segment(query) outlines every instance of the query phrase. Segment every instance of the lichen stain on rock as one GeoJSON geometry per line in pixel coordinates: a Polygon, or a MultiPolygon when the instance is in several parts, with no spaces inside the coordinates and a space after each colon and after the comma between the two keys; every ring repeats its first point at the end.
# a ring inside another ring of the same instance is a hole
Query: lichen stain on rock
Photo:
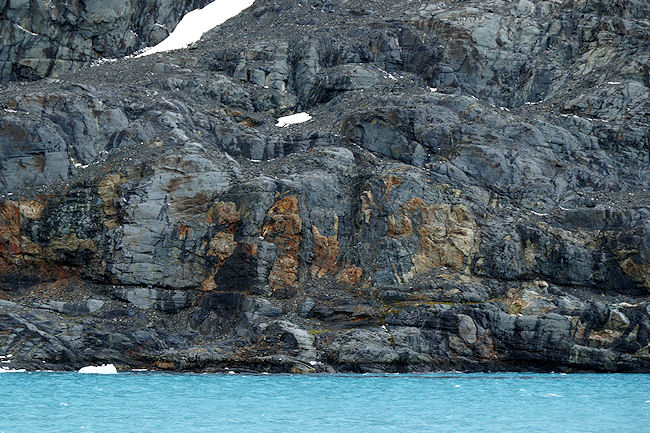
{"type": "Polygon", "coordinates": [[[338,240],[338,218],[335,213],[334,220],[334,234],[331,236],[323,236],[316,225],[312,227],[313,247],[313,259],[311,267],[311,278],[321,278],[329,273],[335,273],[338,267],[337,258],[340,252],[340,248],[338,240]]]}
{"type": "Polygon", "coordinates": [[[45,200],[21,200],[18,204],[21,216],[32,220],[41,220],[42,213],[46,206],[45,200]]]}
{"type": "Polygon", "coordinates": [[[385,187],[384,197],[387,202],[390,198],[390,195],[393,188],[397,185],[398,185],[402,184],[402,180],[397,177],[393,175],[389,175],[382,179],[384,183],[385,187]]]}
{"type": "Polygon", "coordinates": [[[638,283],[643,287],[650,290],[650,263],[637,263],[632,257],[628,257],[620,262],[620,266],[623,272],[627,275],[634,281],[638,283]]]}
{"type": "Polygon", "coordinates": [[[45,280],[64,278],[78,274],[78,269],[74,267],[56,265],[58,257],[55,250],[75,251],[79,248],[84,248],[96,253],[97,248],[94,242],[88,239],[77,239],[75,234],[60,238],[52,239],[46,247],[36,244],[22,232],[22,224],[25,219],[39,219],[45,206],[41,201],[26,200],[18,202],[8,201],[0,204],[0,273],[5,275],[14,274],[22,277],[30,275],[37,276],[45,280]]]}
{"type": "Polygon", "coordinates": [[[444,266],[460,272],[468,272],[473,256],[478,250],[477,227],[475,219],[470,210],[466,207],[461,205],[451,206],[447,204],[426,205],[422,199],[416,197],[407,201],[400,206],[400,213],[397,217],[392,215],[388,216],[388,237],[405,237],[417,234],[422,249],[412,257],[413,268],[403,276],[403,280],[407,281],[417,274],[424,273],[444,266]]]}
{"type": "Polygon", "coordinates": [[[363,275],[363,271],[360,267],[352,266],[353,267],[344,268],[338,273],[336,278],[338,283],[350,286],[353,286],[360,283],[363,275]]]}
{"type": "Polygon", "coordinates": [[[42,255],[41,248],[30,240],[23,234],[21,230],[23,211],[27,211],[27,214],[40,217],[42,210],[41,204],[35,205],[33,200],[29,200],[21,202],[8,201],[0,204],[0,258],[7,263],[15,263],[20,260],[25,260],[26,258],[35,258],[42,255]]]}
{"type": "Polygon", "coordinates": [[[370,222],[370,218],[372,213],[372,209],[375,205],[372,193],[370,190],[366,190],[361,193],[361,206],[360,208],[362,216],[362,220],[367,224],[370,222]]]}
{"type": "Polygon", "coordinates": [[[117,193],[118,188],[128,180],[123,174],[119,173],[117,174],[112,174],[105,177],[99,182],[97,188],[98,194],[102,202],[102,208],[104,213],[105,219],[103,222],[104,226],[109,229],[113,228],[117,226],[117,211],[115,204],[119,197],[117,193]]]}
{"type": "Polygon", "coordinates": [[[94,253],[97,251],[97,246],[93,240],[89,239],[82,239],[78,238],[76,234],[72,232],[72,234],[62,237],[54,238],[50,241],[48,245],[48,249],[52,251],[60,250],[64,251],[73,252],[82,249],[88,250],[94,253]]]}
{"type": "Polygon", "coordinates": [[[240,215],[234,202],[222,202],[220,201],[211,206],[206,215],[209,223],[221,225],[230,225],[239,221],[240,215]]]}
{"type": "Polygon", "coordinates": [[[191,231],[192,227],[188,226],[186,222],[182,221],[176,230],[177,234],[178,240],[185,240],[188,234],[191,231]]]}
{"type": "MultiPolygon", "coordinates": [[[[235,240],[235,235],[236,225],[240,218],[240,214],[234,202],[222,202],[221,201],[212,205],[209,209],[206,214],[207,219],[210,224],[215,224],[225,229],[218,232],[212,236],[206,246],[205,256],[214,258],[218,261],[214,264],[214,271],[201,284],[199,289],[203,291],[210,291],[217,288],[215,277],[217,273],[227,259],[236,251],[238,243],[235,240]]],[[[256,255],[256,244],[253,248],[244,249],[253,256],[256,255]]]]}
{"type": "Polygon", "coordinates": [[[227,232],[219,232],[213,236],[210,240],[206,254],[208,256],[214,257],[222,263],[233,254],[238,243],[234,241],[234,234],[227,232]]]}
{"type": "Polygon", "coordinates": [[[277,200],[267,213],[267,221],[262,228],[261,234],[263,238],[275,244],[277,248],[275,259],[268,278],[270,287],[275,290],[285,287],[293,286],[298,280],[299,258],[298,254],[302,237],[302,220],[299,215],[297,195],[290,195],[277,200]]]}
{"type": "Polygon", "coordinates": [[[21,252],[21,244],[20,240],[21,230],[20,213],[19,206],[14,202],[8,201],[0,204],[0,255],[4,256],[9,255],[17,254],[21,252]]]}

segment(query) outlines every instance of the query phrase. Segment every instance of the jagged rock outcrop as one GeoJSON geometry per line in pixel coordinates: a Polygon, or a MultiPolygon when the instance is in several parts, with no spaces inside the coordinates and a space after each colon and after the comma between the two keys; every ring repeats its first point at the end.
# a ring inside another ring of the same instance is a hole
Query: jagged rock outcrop
{"type": "Polygon", "coordinates": [[[128,55],[139,49],[157,44],[166,38],[186,12],[208,4],[208,0],[192,0],[174,1],[170,0],[148,1],[122,0],[78,0],[72,1],[50,0],[2,0],[0,4],[0,83],[12,80],[33,80],[74,70],[98,59],[114,59],[128,55]]]}
{"type": "Polygon", "coordinates": [[[481,2],[307,1],[257,1],[250,9],[211,32],[194,49],[120,61],[29,84],[8,84],[0,97],[0,270],[0,352],[12,353],[15,365],[31,368],[71,368],[88,363],[111,362],[127,367],[203,370],[230,368],[276,371],[400,371],[440,369],[501,370],[505,369],[643,371],[650,370],[650,131],[648,119],[649,62],[647,4],[639,1],[599,2],[481,2]],[[307,110],[313,120],[284,128],[274,126],[278,116],[307,110]]]}

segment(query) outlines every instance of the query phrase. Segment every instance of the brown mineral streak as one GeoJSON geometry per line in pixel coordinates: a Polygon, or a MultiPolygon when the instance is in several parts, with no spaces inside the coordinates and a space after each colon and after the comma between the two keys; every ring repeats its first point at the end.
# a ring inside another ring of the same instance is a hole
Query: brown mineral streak
{"type": "Polygon", "coordinates": [[[299,261],[298,254],[302,237],[302,221],[299,214],[297,196],[290,195],[276,201],[267,213],[268,220],[262,228],[262,236],[277,246],[276,256],[268,279],[270,287],[275,290],[280,288],[294,285],[298,280],[298,273],[299,261]]]}
{"type": "Polygon", "coordinates": [[[445,266],[458,271],[465,271],[471,262],[472,256],[478,249],[478,242],[476,238],[476,223],[471,211],[462,205],[452,206],[445,204],[426,205],[422,199],[415,197],[400,205],[400,213],[397,217],[393,215],[388,215],[388,237],[401,237],[410,236],[417,232],[420,241],[421,251],[412,257],[413,268],[404,277],[406,281],[417,274],[430,271],[437,267],[445,266]],[[418,226],[414,221],[418,221],[417,213],[421,222],[418,226]]]}
{"type": "Polygon", "coordinates": [[[322,235],[317,227],[313,225],[312,230],[313,241],[314,245],[313,250],[314,256],[311,269],[311,274],[312,278],[321,278],[329,273],[334,273],[337,268],[337,258],[340,252],[340,248],[336,233],[332,236],[326,236],[322,235]]]}
{"type": "MultiPolygon", "coordinates": [[[[230,256],[235,252],[237,245],[235,239],[235,224],[239,221],[240,217],[236,204],[233,202],[216,202],[208,211],[206,216],[209,223],[221,226],[227,226],[225,230],[218,232],[211,238],[207,247],[206,256],[215,258],[219,261],[214,264],[214,270],[201,284],[199,289],[203,291],[210,291],[217,288],[214,278],[216,274],[230,256]]],[[[252,255],[256,255],[256,245],[255,250],[247,249],[252,255]]]]}

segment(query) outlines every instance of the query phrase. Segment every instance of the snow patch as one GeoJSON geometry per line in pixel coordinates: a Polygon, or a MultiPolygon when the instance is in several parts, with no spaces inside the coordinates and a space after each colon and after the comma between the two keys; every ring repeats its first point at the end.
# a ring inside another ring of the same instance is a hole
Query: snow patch
{"type": "Polygon", "coordinates": [[[278,118],[275,126],[280,127],[285,127],[294,124],[302,123],[311,120],[312,118],[307,112],[302,112],[291,115],[278,118]]]}
{"type": "Polygon", "coordinates": [[[171,34],[164,40],[157,45],[147,49],[135,57],[141,57],[157,53],[184,48],[197,41],[201,38],[203,34],[238,14],[253,4],[255,0],[216,0],[201,9],[196,9],[187,13],[181,20],[171,34]]]}
{"type": "Polygon", "coordinates": [[[4,367],[0,367],[0,373],[14,373],[25,372],[28,370],[22,369],[13,369],[9,368],[2,366],[4,367]]]}
{"type": "Polygon", "coordinates": [[[91,62],[90,66],[93,67],[100,66],[100,65],[109,63],[113,63],[117,62],[118,59],[112,58],[100,58],[91,62]]]}
{"type": "Polygon", "coordinates": [[[20,25],[16,24],[17,27],[21,30],[34,36],[42,36],[38,34],[33,32],[26,29],[20,25]]]}
{"type": "Polygon", "coordinates": [[[104,364],[100,366],[89,366],[83,367],[77,372],[84,374],[117,374],[116,367],[112,364],[104,364]]]}

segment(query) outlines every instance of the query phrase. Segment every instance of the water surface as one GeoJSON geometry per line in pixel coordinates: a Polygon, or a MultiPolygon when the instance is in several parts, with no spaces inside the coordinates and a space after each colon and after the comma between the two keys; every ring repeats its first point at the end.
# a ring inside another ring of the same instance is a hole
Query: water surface
{"type": "Polygon", "coordinates": [[[147,373],[122,373],[115,375],[85,375],[73,373],[0,373],[1,406],[0,417],[0,432],[243,432],[507,432],[650,432],[650,375],[634,374],[468,374],[374,375],[222,375],[147,373]]]}

